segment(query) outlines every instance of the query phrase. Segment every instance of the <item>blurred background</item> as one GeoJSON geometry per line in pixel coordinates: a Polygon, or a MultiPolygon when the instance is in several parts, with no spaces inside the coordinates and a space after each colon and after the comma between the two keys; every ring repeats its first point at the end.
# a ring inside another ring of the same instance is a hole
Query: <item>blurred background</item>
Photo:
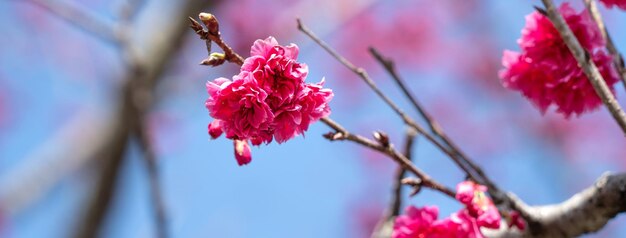
{"type": "MultiPolygon", "coordinates": [[[[139,138],[116,137],[125,97],[124,90],[131,79],[148,81],[147,106],[139,122],[153,148],[167,215],[168,230],[172,237],[368,237],[388,203],[395,166],[390,159],[347,142],[329,142],[320,135],[331,130],[321,123],[313,124],[306,135],[285,143],[254,147],[252,164],[237,167],[230,139],[209,140],[207,125],[211,120],[204,105],[206,81],[238,73],[234,64],[213,68],[197,65],[207,55],[206,46],[187,26],[186,17],[205,11],[217,15],[224,38],[245,58],[254,40],[274,35],[281,44],[296,43],[300,48],[300,61],[309,65],[308,83],[324,78],[335,94],[332,117],[352,131],[369,136],[373,130],[387,131],[396,147],[402,147],[405,129],[400,119],[357,78],[296,29],[296,16],[359,67],[364,67],[378,84],[412,116],[418,116],[383,70],[366,51],[369,45],[394,59],[402,77],[451,138],[504,189],[515,193],[530,205],[558,203],[591,184],[605,171],[626,171],[626,141],[605,108],[567,120],[550,110],[544,116],[518,93],[503,88],[497,76],[503,49],[519,50],[517,43],[525,18],[540,1],[514,0],[445,0],[437,1],[323,0],[229,1],[106,0],[0,0],[0,147],[0,237],[72,237],[84,226],[86,210],[98,196],[105,168],[115,168],[109,178],[111,198],[99,233],[101,237],[156,237],[148,170],[139,138]],[[116,167],[102,158],[115,157],[115,153],[121,153],[116,167]],[[135,64],[147,65],[139,73],[135,64]]],[[[446,156],[420,137],[413,148],[417,165],[450,188],[465,178],[446,156]]],[[[599,7],[618,49],[626,50],[626,12],[599,7]]],[[[418,196],[405,200],[407,205],[439,205],[442,218],[460,208],[456,201],[424,189],[418,196]]],[[[587,237],[626,237],[626,218],[623,214],[612,220],[602,231],[587,237]]],[[[626,106],[624,86],[617,84],[617,98],[626,106]]],[[[579,1],[571,1],[578,10],[584,9],[579,1]]]]}

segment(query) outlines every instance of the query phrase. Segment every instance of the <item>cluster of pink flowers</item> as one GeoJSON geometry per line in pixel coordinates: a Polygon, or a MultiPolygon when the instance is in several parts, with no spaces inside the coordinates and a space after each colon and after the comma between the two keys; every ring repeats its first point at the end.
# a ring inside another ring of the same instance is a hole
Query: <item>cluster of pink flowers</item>
{"type": "Polygon", "coordinates": [[[307,65],[296,61],[299,50],[296,45],[280,46],[272,36],[264,40],[258,40],[253,44],[250,57],[245,59],[239,74],[234,76],[232,80],[225,78],[220,78],[207,82],[207,90],[210,96],[205,104],[211,115],[215,120],[209,124],[208,128],[210,136],[215,139],[223,133],[228,139],[232,139],[235,146],[235,156],[239,165],[250,163],[251,159],[249,142],[255,145],[266,144],[275,139],[278,143],[282,143],[306,131],[310,124],[330,114],[329,102],[333,96],[331,89],[323,88],[324,80],[315,84],[306,84],[305,80],[308,73],[307,65]]]}
{"type": "MultiPolygon", "coordinates": [[[[514,90],[519,91],[544,113],[552,103],[557,107],[557,112],[561,113],[567,118],[574,114],[579,115],[587,111],[593,110],[601,105],[601,100],[595,92],[593,87],[553,25],[549,19],[540,12],[536,11],[526,16],[526,25],[522,31],[522,35],[518,42],[522,52],[505,51],[502,62],[505,69],[500,71],[500,77],[505,87],[514,90]]],[[[578,14],[569,4],[563,3],[558,9],[585,50],[589,53],[592,60],[597,66],[606,83],[612,90],[614,84],[619,80],[612,63],[612,57],[606,52],[605,43],[599,29],[585,9],[578,14]]]]}
{"type": "Polygon", "coordinates": [[[626,10],[626,0],[600,0],[606,7],[611,8],[614,6],[616,6],[621,9],[626,10]]]}
{"type": "MultiPolygon", "coordinates": [[[[407,207],[405,214],[397,217],[393,229],[392,238],[422,238],[435,237],[439,238],[456,237],[461,237],[480,238],[484,237],[480,230],[481,227],[496,229],[500,227],[501,216],[497,209],[489,197],[484,193],[488,190],[485,186],[477,184],[471,181],[464,181],[457,185],[457,190],[456,199],[464,205],[464,208],[452,214],[447,218],[438,220],[438,208],[434,206],[427,206],[420,208],[412,206],[407,207]]],[[[517,215],[511,223],[520,229],[524,229],[524,222],[517,215]]]]}

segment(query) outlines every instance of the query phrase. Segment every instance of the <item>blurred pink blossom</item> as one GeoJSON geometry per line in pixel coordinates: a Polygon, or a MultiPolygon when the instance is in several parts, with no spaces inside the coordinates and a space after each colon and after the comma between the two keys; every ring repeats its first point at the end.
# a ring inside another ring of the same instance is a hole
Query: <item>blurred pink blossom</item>
{"type": "Polygon", "coordinates": [[[626,0],[599,0],[608,8],[612,8],[615,6],[622,9],[622,10],[626,10],[626,0]]]}
{"type": "Polygon", "coordinates": [[[501,216],[491,200],[485,193],[488,189],[484,186],[470,181],[464,181],[457,185],[456,199],[466,206],[466,207],[441,220],[437,220],[438,212],[438,208],[433,206],[429,207],[418,208],[411,206],[406,208],[405,214],[398,216],[395,221],[392,236],[394,238],[408,238],[441,237],[445,238],[450,237],[473,237],[480,238],[484,237],[480,230],[481,227],[496,229],[500,227],[501,216]]]}
{"type": "Polygon", "coordinates": [[[500,227],[500,215],[490,198],[486,194],[487,188],[483,185],[477,184],[472,181],[465,181],[457,184],[457,190],[456,199],[465,205],[469,215],[470,215],[476,219],[478,226],[496,229],[500,227]]]}

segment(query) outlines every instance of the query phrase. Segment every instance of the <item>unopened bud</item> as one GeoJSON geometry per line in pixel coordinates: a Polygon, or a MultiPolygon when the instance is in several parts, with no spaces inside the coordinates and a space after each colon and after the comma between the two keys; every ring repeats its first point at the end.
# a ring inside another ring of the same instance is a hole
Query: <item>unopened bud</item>
{"type": "Polygon", "coordinates": [[[336,140],[343,139],[344,135],[343,133],[339,132],[329,132],[323,135],[326,139],[333,141],[336,140]]]}
{"type": "Polygon", "coordinates": [[[218,34],[219,30],[219,24],[217,20],[213,14],[207,13],[202,12],[202,13],[199,14],[199,18],[204,24],[207,28],[209,33],[213,34],[214,35],[218,34]]]}
{"type": "Polygon", "coordinates": [[[390,147],[390,143],[389,138],[387,134],[381,131],[376,131],[372,133],[374,137],[383,147],[388,148],[390,147]]]}
{"type": "Polygon", "coordinates": [[[213,53],[211,53],[209,57],[200,62],[200,65],[213,66],[213,67],[218,66],[224,63],[225,61],[225,56],[223,53],[219,53],[215,52],[213,53]]]}

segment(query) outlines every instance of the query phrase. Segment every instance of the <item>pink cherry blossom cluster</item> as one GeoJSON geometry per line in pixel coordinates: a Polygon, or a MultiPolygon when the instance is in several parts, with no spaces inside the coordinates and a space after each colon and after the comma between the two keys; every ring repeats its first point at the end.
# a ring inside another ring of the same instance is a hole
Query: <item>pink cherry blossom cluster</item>
{"type": "Polygon", "coordinates": [[[626,10],[626,0],[600,0],[606,7],[611,8],[615,6],[616,6],[621,9],[626,10]]]}
{"type": "MultiPolygon", "coordinates": [[[[452,214],[447,218],[438,220],[438,208],[434,206],[427,206],[420,208],[410,206],[406,208],[405,214],[397,217],[393,229],[392,238],[424,238],[435,237],[439,238],[456,237],[467,237],[480,238],[484,237],[480,230],[481,227],[496,229],[500,227],[501,216],[491,200],[485,193],[487,189],[485,186],[477,184],[471,181],[465,181],[457,184],[457,190],[456,199],[464,205],[464,208],[452,214]]],[[[512,218],[511,225],[523,230],[525,228],[523,220],[518,215],[512,218]]]]}
{"type": "MultiPolygon", "coordinates": [[[[573,114],[579,115],[585,112],[598,108],[601,104],[601,100],[595,92],[593,87],[553,25],[549,19],[540,12],[536,11],[526,16],[526,24],[522,31],[522,35],[518,42],[522,52],[504,51],[502,63],[505,68],[499,74],[504,87],[521,92],[527,98],[544,113],[550,105],[556,105],[556,111],[568,118],[573,114]]],[[[558,9],[584,49],[588,52],[593,61],[597,66],[607,85],[613,90],[613,85],[619,80],[612,63],[612,58],[606,51],[605,42],[598,27],[585,9],[578,14],[569,4],[563,3],[558,9]]]]}
{"type": "Polygon", "coordinates": [[[205,104],[211,115],[215,120],[209,124],[208,128],[210,136],[215,139],[224,133],[227,138],[234,140],[235,156],[239,165],[244,165],[251,161],[249,142],[253,145],[268,144],[274,139],[280,144],[306,131],[310,124],[330,114],[330,108],[328,104],[333,96],[331,89],[323,88],[324,80],[314,84],[304,83],[308,72],[307,65],[296,61],[299,51],[297,45],[280,46],[273,37],[255,41],[251,49],[251,56],[245,59],[239,74],[234,76],[232,80],[225,78],[220,78],[207,82],[207,90],[210,96],[205,104]]]}

